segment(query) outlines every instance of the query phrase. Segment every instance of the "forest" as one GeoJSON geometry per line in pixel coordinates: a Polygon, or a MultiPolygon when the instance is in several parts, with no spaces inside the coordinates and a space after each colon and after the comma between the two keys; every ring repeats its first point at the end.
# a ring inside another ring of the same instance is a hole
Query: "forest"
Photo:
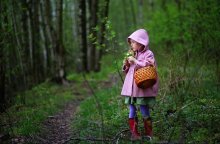
{"type": "MultiPolygon", "coordinates": [[[[0,0],[0,143],[118,143],[144,143],[146,140],[131,141],[129,129],[127,122],[129,110],[121,94],[122,87],[125,76],[122,71],[122,67],[124,56],[129,49],[127,37],[137,29],[145,29],[149,35],[149,48],[154,54],[157,64],[157,71],[159,79],[159,92],[156,98],[156,102],[150,114],[153,120],[153,139],[145,143],[220,143],[220,104],[220,0],[89,0],[0,0]]],[[[144,128],[141,122],[138,127],[142,134],[144,128]]]]}

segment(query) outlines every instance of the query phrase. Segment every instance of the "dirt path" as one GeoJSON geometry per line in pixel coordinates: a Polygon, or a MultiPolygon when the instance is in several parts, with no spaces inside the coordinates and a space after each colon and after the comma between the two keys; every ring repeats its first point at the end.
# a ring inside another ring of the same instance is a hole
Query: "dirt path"
{"type": "MultiPolygon", "coordinates": [[[[66,104],[62,110],[55,115],[51,116],[47,116],[49,117],[42,123],[42,131],[41,133],[37,135],[31,136],[22,140],[17,140],[21,142],[17,142],[15,141],[12,143],[28,143],[47,144],[63,144],[65,143],[71,138],[72,134],[71,127],[71,123],[74,118],[74,115],[78,106],[80,105],[80,102],[84,100],[87,96],[92,95],[90,90],[85,81],[82,85],[83,89],[86,90],[86,96],[77,91],[74,91],[75,88],[73,88],[73,95],[76,95],[77,99],[74,100],[66,104]]],[[[101,82],[100,85],[102,87],[109,87],[113,85],[114,79],[110,76],[109,80],[101,82]]]]}
{"type": "Polygon", "coordinates": [[[74,84],[71,84],[71,88],[73,93],[74,99],[66,104],[62,110],[56,114],[52,116],[48,116],[48,117],[42,124],[42,133],[34,136],[27,140],[31,143],[44,144],[64,144],[72,135],[71,127],[71,123],[74,118],[74,115],[78,106],[79,106],[81,101],[82,101],[90,94],[89,89],[85,82],[84,81],[81,85],[81,86],[85,92],[81,93],[78,89],[74,84]]]}
{"type": "Polygon", "coordinates": [[[49,116],[47,120],[43,123],[43,133],[37,136],[35,136],[31,139],[28,141],[31,142],[45,144],[61,144],[65,142],[65,140],[69,139],[71,136],[71,122],[77,107],[79,104],[79,102],[75,101],[71,102],[69,102],[64,108],[64,110],[53,116],[49,116]]]}

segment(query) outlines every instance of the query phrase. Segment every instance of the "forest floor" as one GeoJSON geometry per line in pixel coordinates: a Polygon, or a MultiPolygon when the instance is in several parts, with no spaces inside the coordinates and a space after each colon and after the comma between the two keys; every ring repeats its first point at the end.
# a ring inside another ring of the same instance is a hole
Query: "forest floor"
{"type": "Polygon", "coordinates": [[[40,143],[45,144],[54,143],[63,143],[71,137],[71,122],[74,117],[74,114],[78,105],[80,104],[80,101],[73,101],[66,104],[66,105],[61,112],[57,113],[56,115],[50,116],[49,116],[47,120],[42,123],[43,127],[43,130],[41,134],[34,136],[30,139],[28,139],[29,142],[40,143]]]}
{"type": "MultiPolygon", "coordinates": [[[[88,84],[84,81],[80,84],[82,89],[81,90],[77,90],[73,83],[69,84],[72,86],[70,86],[73,92],[73,95],[76,95],[77,98],[67,103],[66,104],[59,112],[52,116],[48,116],[48,118],[41,124],[42,126],[42,130],[39,134],[24,138],[21,137],[12,139],[12,143],[31,143],[52,144],[61,144],[68,143],[68,142],[72,137],[71,125],[73,118],[74,120],[74,115],[77,110],[77,108],[83,100],[92,95],[91,89],[88,84]]],[[[99,86],[103,88],[106,88],[111,87],[114,82],[113,76],[110,76],[108,80],[104,80],[100,82],[99,81],[99,86]]]]}
{"type": "Polygon", "coordinates": [[[85,82],[82,82],[82,84],[80,84],[83,89],[79,91],[77,89],[75,85],[75,83],[70,83],[71,86],[70,86],[73,92],[73,95],[77,97],[77,98],[65,104],[65,106],[57,113],[55,115],[49,116],[48,117],[41,125],[42,125],[42,132],[37,135],[32,136],[23,141],[29,142],[32,143],[51,144],[60,144],[65,143],[70,139],[72,134],[71,131],[71,123],[74,118],[74,115],[77,109],[77,108],[80,104],[80,102],[90,95],[89,89],[85,82]],[[80,92],[83,91],[85,92],[80,92]]]}

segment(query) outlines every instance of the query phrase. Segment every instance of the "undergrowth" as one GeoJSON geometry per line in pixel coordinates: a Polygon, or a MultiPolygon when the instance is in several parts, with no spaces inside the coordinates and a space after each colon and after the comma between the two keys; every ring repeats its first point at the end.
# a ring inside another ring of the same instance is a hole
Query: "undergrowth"
{"type": "Polygon", "coordinates": [[[64,105],[65,104],[75,98],[73,94],[72,93],[72,89],[69,87],[57,85],[53,83],[47,82],[46,82],[37,86],[32,89],[21,94],[17,96],[15,100],[14,105],[7,109],[5,113],[2,113],[0,117],[1,121],[1,124],[4,125],[3,129],[1,130],[5,133],[8,133],[13,136],[24,136],[33,135],[40,131],[41,129],[41,124],[47,117],[56,113],[60,110],[61,110],[64,105]],[[26,97],[25,105],[23,102],[22,104],[21,95],[26,97]]]}
{"type": "MultiPolygon", "coordinates": [[[[202,66],[198,67],[190,64],[187,68],[177,67],[174,63],[158,67],[158,71],[160,78],[160,89],[157,98],[157,102],[154,108],[151,112],[151,114],[153,121],[154,137],[152,142],[179,143],[220,143],[220,133],[218,128],[220,117],[219,118],[220,108],[219,103],[220,101],[219,88],[217,87],[215,74],[212,70],[212,66],[202,66]]],[[[101,88],[97,89],[99,82],[89,81],[96,84],[92,86],[95,91],[95,95],[90,96],[89,98],[82,102],[76,113],[76,117],[72,123],[74,136],[78,143],[98,143],[103,141],[105,143],[111,143],[114,138],[122,131],[128,129],[127,119],[128,115],[128,109],[126,105],[124,105],[124,99],[120,95],[122,83],[121,85],[120,79],[116,84],[108,88],[101,88]],[[101,107],[96,104],[98,100],[101,105],[101,107]],[[100,108],[102,109],[102,113],[100,113],[100,108]]],[[[122,135],[126,135],[127,130],[125,133],[121,133],[114,142],[123,143],[131,143],[126,136],[126,138],[122,135]]],[[[140,121],[139,129],[143,134],[143,125],[140,121]]],[[[77,142],[73,138],[70,142],[71,143],[77,142]]]]}

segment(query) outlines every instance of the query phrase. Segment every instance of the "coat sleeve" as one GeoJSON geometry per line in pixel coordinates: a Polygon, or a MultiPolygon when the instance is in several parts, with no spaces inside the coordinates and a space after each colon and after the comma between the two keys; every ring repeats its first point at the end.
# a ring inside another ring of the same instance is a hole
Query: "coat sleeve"
{"type": "Polygon", "coordinates": [[[136,64],[136,68],[139,68],[151,65],[155,65],[155,59],[153,54],[151,51],[147,53],[143,60],[137,60],[136,64]]]}

